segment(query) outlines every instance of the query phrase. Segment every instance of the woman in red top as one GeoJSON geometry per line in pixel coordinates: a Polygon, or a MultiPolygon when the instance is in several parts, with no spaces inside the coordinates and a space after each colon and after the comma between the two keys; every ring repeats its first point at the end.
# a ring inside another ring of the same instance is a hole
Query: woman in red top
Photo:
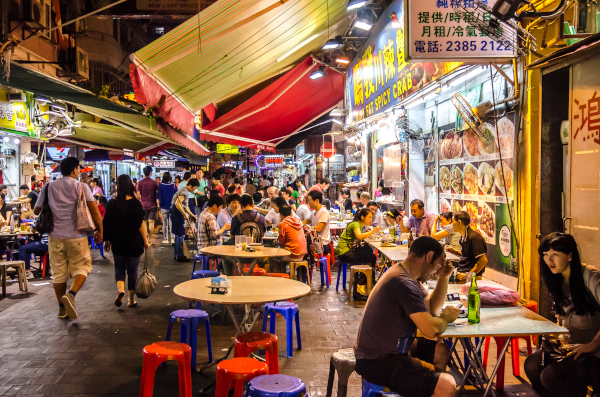
{"type": "Polygon", "coordinates": [[[295,262],[303,259],[307,252],[307,244],[301,220],[297,217],[292,215],[292,210],[288,204],[276,207],[282,219],[278,226],[279,230],[278,242],[280,246],[290,251],[291,255],[280,258],[270,258],[271,268],[271,272],[276,273],[284,273],[288,262],[295,262]]]}
{"type": "Polygon", "coordinates": [[[241,185],[240,182],[239,178],[236,178],[234,179],[235,193],[241,196],[242,194],[243,196],[243,190],[241,185]]]}

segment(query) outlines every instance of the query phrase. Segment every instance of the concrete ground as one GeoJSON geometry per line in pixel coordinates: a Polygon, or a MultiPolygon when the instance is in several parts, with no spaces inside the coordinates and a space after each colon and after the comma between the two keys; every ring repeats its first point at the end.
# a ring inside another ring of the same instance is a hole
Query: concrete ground
{"type": "MultiPolygon", "coordinates": [[[[75,322],[57,319],[57,304],[49,276],[30,281],[28,295],[19,292],[16,283],[9,284],[7,297],[0,300],[0,395],[63,396],[105,396],[114,395],[137,396],[139,392],[143,346],[164,340],[170,312],[188,306],[172,292],[177,284],[189,280],[192,267],[192,263],[177,263],[173,261],[173,247],[159,244],[163,237],[159,235],[152,240],[156,243],[148,252],[149,271],[157,277],[158,285],[153,295],[147,300],[138,299],[138,307],[114,307],[116,292],[112,255],[107,253],[103,259],[97,249],[93,251],[93,270],[76,300],[79,317],[75,322]]],[[[310,396],[325,396],[331,353],[341,348],[349,348],[354,345],[363,310],[345,302],[345,291],[335,292],[335,285],[327,290],[320,288],[320,276],[315,272],[312,294],[296,301],[299,306],[303,349],[294,351],[294,358],[286,359],[285,324],[279,315],[276,333],[279,337],[280,372],[300,378],[305,382],[310,396]]],[[[222,324],[222,316],[215,316],[211,321],[213,357],[220,358],[225,354],[235,334],[231,319],[222,324]]],[[[157,369],[154,396],[173,396],[178,394],[177,365],[170,362],[166,367],[157,369]]],[[[523,352],[520,358],[522,379],[513,376],[508,353],[504,393],[497,395],[520,396],[536,396],[525,377],[522,365],[525,358],[523,352]]],[[[215,379],[215,371],[213,366],[202,373],[192,373],[194,396],[215,379]]],[[[208,361],[204,333],[200,329],[198,337],[198,364],[208,361]]],[[[350,379],[348,395],[353,397],[361,395],[361,379],[355,372],[350,379]]],[[[492,341],[489,364],[494,364],[496,347],[492,341]]],[[[217,307],[206,305],[203,309],[215,314],[217,307]]],[[[179,336],[178,325],[174,325],[173,335],[179,336]]],[[[204,394],[214,395],[214,386],[204,394]]],[[[259,331],[260,323],[254,328],[259,331]]],[[[334,285],[336,275],[332,274],[334,285]]]]}

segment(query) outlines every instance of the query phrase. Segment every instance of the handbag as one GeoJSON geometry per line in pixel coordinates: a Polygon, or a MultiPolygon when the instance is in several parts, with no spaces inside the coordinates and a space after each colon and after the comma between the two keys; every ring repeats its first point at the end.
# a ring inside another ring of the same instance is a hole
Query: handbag
{"type": "Polygon", "coordinates": [[[96,228],[90,211],[86,200],[83,188],[83,183],[80,183],[79,188],[79,197],[77,201],[77,230],[82,233],[87,233],[92,231],[96,228]]]}
{"type": "Polygon", "coordinates": [[[542,357],[541,366],[544,367],[553,363],[559,362],[572,355],[574,352],[572,349],[564,348],[559,340],[542,337],[541,349],[542,351],[542,357]]]}
{"type": "Polygon", "coordinates": [[[51,233],[54,228],[53,214],[51,209],[49,205],[49,196],[48,192],[50,188],[50,183],[48,183],[45,189],[45,199],[40,212],[35,222],[34,228],[38,233],[42,234],[51,233]]]}
{"type": "Polygon", "coordinates": [[[147,261],[147,249],[145,253],[144,265],[144,269],[142,273],[138,278],[136,282],[135,289],[135,293],[137,297],[141,299],[145,299],[149,298],[155,289],[157,284],[156,278],[148,272],[147,261]]]}

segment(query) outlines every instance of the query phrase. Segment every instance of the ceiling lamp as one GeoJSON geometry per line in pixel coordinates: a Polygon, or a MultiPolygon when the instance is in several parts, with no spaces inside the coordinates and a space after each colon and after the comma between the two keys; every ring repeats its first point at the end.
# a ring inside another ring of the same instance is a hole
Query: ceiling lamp
{"type": "Polygon", "coordinates": [[[14,138],[13,143],[15,144],[19,144],[20,140],[19,138],[14,138]]]}
{"type": "Polygon", "coordinates": [[[336,108],[337,109],[333,109],[329,114],[330,117],[342,117],[346,115],[347,113],[348,112],[344,109],[340,109],[336,108]]]}
{"type": "Polygon", "coordinates": [[[317,70],[315,70],[310,74],[310,78],[314,80],[318,79],[327,75],[324,66],[320,66],[317,70]]]}
{"type": "Polygon", "coordinates": [[[513,18],[515,18],[515,14],[522,2],[521,0],[500,0],[495,3],[492,10],[492,14],[502,21],[505,22],[513,18]]]}
{"type": "Polygon", "coordinates": [[[334,121],[332,122],[336,123],[340,125],[342,125],[344,124],[340,121],[334,118],[332,118],[331,121],[334,121]]]}
{"type": "Polygon", "coordinates": [[[338,63],[345,65],[349,64],[350,63],[350,59],[348,57],[344,56],[338,56],[335,61],[338,63]]]}
{"type": "Polygon", "coordinates": [[[357,18],[354,24],[354,27],[360,29],[365,30],[367,31],[371,29],[373,25],[373,21],[372,14],[367,10],[360,10],[357,14],[357,18]]]}
{"type": "Polygon", "coordinates": [[[347,10],[349,11],[363,7],[366,3],[366,0],[350,0],[347,5],[347,10]]]}
{"type": "Polygon", "coordinates": [[[342,45],[342,41],[340,36],[336,36],[336,38],[328,40],[326,44],[321,48],[324,50],[331,49],[335,49],[341,46],[342,45]]]}

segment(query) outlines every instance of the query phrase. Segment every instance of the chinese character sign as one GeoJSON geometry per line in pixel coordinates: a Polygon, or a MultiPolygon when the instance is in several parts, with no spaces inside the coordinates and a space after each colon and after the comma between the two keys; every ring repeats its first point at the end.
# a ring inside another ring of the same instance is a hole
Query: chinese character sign
{"type": "MultiPolygon", "coordinates": [[[[408,0],[408,59],[428,59],[437,60],[441,59],[456,60],[463,60],[467,58],[510,58],[514,57],[514,51],[504,45],[493,40],[473,27],[470,22],[478,18],[484,22],[490,21],[491,17],[488,13],[474,12],[466,12],[459,6],[474,7],[473,1],[469,0],[408,0]]],[[[487,0],[487,4],[492,7],[497,0],[487,0]]]]}
{"type": "MultiPolygon", "coordinates": [[[[387,9],[372,30],[368,40],[360,50],[348,69],[348,77],[346,83],[346,100],[351,122],[359,120],[381,112],[394,106],[414,92],[459,66],[461,63],[410,63],[406,61],[405,50],[405,32],[403,27],[399,29],[392,27],[391,20],[391,15],[395,14],[400,22],[404,22],[404,0],[396,0],[387,9]]],[[[442,48],[426,41],[422,45],[425,50],[430,49],[440,52],[442,48]]],[[[423,14],[422,18],[427,18],[431,20],[432,16],[423,14]]]]}

